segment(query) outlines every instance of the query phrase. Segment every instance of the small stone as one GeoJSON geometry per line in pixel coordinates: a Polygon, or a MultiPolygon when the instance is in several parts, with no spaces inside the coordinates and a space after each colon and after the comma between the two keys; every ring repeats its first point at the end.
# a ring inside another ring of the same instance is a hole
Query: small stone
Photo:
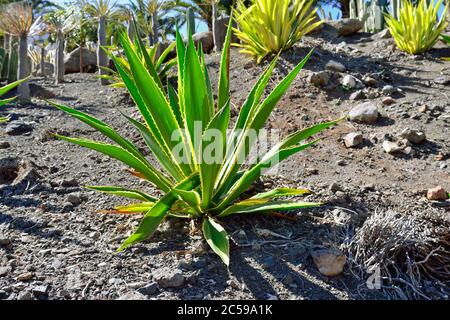
{"type": "Polygon", "coordinates": [[[348,74],[344,76],[341,81],[342,86],[346,88],[347,89],[352,89],[356,87],[357,86],[357,82],[358,80],[353,76],[348,74]]]}
{"type": "Polygon", "coordinates": [[[386,153],[392,154],[399,153],[397,152],[404,150],[399,145],[393,142],[386,140],[384,140],[382,146],[386,153]]]}
{"type": "Polygon", "coordinates": [[[17,300],[21,300],[25,301],[32,300],[32,294],[28,291],[23,291],[22,293],[21,291],[17,297],[17,300]]]}
{"type": "Polygon", "coordinates": [[[338,72],[344,72],[346,71],[346,67],[343,64],[333,60],[331,60],[325,65],[325,69],[338,72]]]}
{"type": "Polygon", "coordinates": [[[79,185],[78,181],[75,179],[65,179],[61,181],[60,185],[63,187],[75,187],[79,185]]]}
{"type": "Polygon", "coordinates": [[[382,89],[382,93],[386,95],[390,95],[398,91],[397,90],[397,89],[391,85],[385,85],[382,89]]]}
{"type": "Polygon", "coordinates": [[[349,113],[349,117],[351,121],[370,123],[372,123],[376,121],[378,117],[378,112],[377,108],[375,104],[371,102],[366,102],[358,105],[351,109],[349,113]]]}
{"type": "Polygon", "coordinates": [[[9,142],[5,141],[0,141],[0,149],[5,149],[10,147],[11,146],[9,142]]]}
{"type": "Polygon", "coordinates": [[[57,269],[61,268],[62,264],[61,260],[57,259],[54,259],[52,263],[52,267],[55,269],[57,269]]]}
{"type": "Polygon", "coordinates": [[[406,139],[410,142],[414,144],[419,144],[425,140],[426,138],[425,133],[421,131],[419,131],[412,129],[406,128],[406,129],[402,131],[401,136],[402,137],[406,139]]]}
{"type": "Polygon", "coordinates": [[[342,273],[344,266],[346,262],[346,257],[339,250],[333,249],[321,249],[319,250],[315,250],[310,253],[312,257],[314,262],[318,268],[321,273],[326,276],[336,276],[342,273]]]}
{"type": "Polygon", "coordinates": [[[155,294],[158,290],[157,284],[156,282],[152,282],[148,284],[138,289],[137,288],[137,293],[138,292],[144,295],[151,295],[155,294]]]}
{"type": "Polygon", "coordinates": [[[47,295],[49,289],[47,285],[41,285],[33,288],[32,291],[35,296],[40,296],[47,295]]]}
{"type": "Polygon", "coordinates": [[[239,239],[244,240],[248,237],[247,236],[244,230],[242,229],[238,232],[237,237],[239,239]]]}
{"type": "Polygon", "coordinates": [[[314,72],[309,75],[308,79],[309,83],[310,83],[317,87],[321,87],[326,86],[329,82],[330,77],[327,71],[321,71],[319,72],[314,72]]]}
{"type": "Polygon", "coordinates": [[[440,201],[445,200],[449,198],[448,194],[445,189],[441,186],[437,186],[437,187],[430,189],[427,192],[427,199],[432,200],[436,200],[440,201]]]}
{"type": "Polygon", "coordinates": [[[366,84],[368,86],[375,87],[378,83],[379,82],[375,79],[369,76],[365,76],[363,79],[364,84],[366,84]]]}
{"type": "Polygon", "coordinates": [[[352,100],[360,100],[365,98],[366,96],[363,90],[359,90],[354,92],[350,95],[349,99],[352,100]]]}
{"type": "Polygon", "coordinates": [[[358,132],[351,132],[344,137],[344,143],[347,148],[350,148],[355,147],[362,143],[363,141],[363,137],[362,133],[358,132]]]}
{"type": "Polygon", "coordinates": [[[25,272],[27,273],[20,274],[17,278],[18,281],[27,281],[31,280],[34,276],[35,275],[31,272],[25,272]]]}
{"type": "Polygon", "coordinates": [[[338,191],[343,191],[341,186],[335,182],[333,183],[329,186],[329,190],[334,193],[336,193],[338,191]]]}
{"type": "Polygon", "coordinates": [[[391,105],[395,103],[395,100],[393,98],[389,97],[383,97],[382,99],[382,103],[385,105],[391,105]]]}
{"type": "Polygon", "coordinates": [[[147,300],[147,298],[142,294],[136,291],[132,291],[121,295],[115,300],[147,300]]]}
{"type": "Polygon", "coordinates": [[[182,286],[185,280],[181,270],[180,269],[176,269],[165,267],[158,269],[154,272],[153,276],[154,280],[158,283],[158,285],[164,288],[174,288],[182,286]]]}
{"type": "Polygon", "coordinates": [[[434,83],[442,85],[446,85],[450,84],[450,78],[446,76],[440,76],[434,79],[434,83]]]}
{"type": "Polygon", "coordinates": [[[443,161],[445,159],[445,155],[441,152],[440,152],[435,156],[435,160],[438,161],[443,161]]]}
{"type": "Polygon", "coordinates": [[[80,193],[72,193],[67,196],[67,201],[73,205],[78,205],[82,203],[82,199],[81,198],[80,193]]]}
{"type": "Polygon", "coordinates": [[[5,129],[5,133],[9,135],[21,135],[21,134],[29,132],[33,130],[33,128],[31,125],[27,124],[21,120],[17,120],[9,123],[8,124],[5,129]]]}
{"type": "Polygon", "coordinates": [[[421,113],[425,113],[427,110],[428,109],[426,105],[423,105],[419,107],[418,111],[421,113]]]}
{"type": "Polygon", "coordinates": [[[232,288],[236,290],[241,290],[242,288],[241,284],[236,280],[235,279],[231,279],[227,281],[227,285],[228,285],[232,288]]]}
{"type": "Polygon", "coordinates": [[[4,276],[8,275],[11,270],[11,268],[9,267],[0,267],[0,277],[4,277],[4,276]]]}
{"type": "Polygon", "coordinates": [[[3,236],[0,236],[0,246],[6,246],[10,244],[11,243],[11,239],[7,238],[3,236]]]}

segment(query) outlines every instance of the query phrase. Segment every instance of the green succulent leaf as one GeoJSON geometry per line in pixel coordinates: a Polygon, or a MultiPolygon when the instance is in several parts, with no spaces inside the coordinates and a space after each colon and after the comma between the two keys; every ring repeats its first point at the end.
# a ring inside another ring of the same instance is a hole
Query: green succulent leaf
{"type": "Polygon", "coordinates": [[[157,201],[157,199],[141,191],[137,190],[129,189],[121,187],[111,186],[86,186],[87,189],[93,190],[105,193],[137,200],[155,202],[157,201]]]}
{"type": "Polygon", "coordinates": [[[202,229],[204,237],[207,242],[211,248],[222,260],[228,267],[229,263],[229,238],[224,228],[217,222],[211,217],[208,216],[203,219],[202,229]]]}
{"type": "MultiPolygon", "coordinates": [[[[126,239],[118,249],[119,252],[136,243],[147,239],[156,230],[159,225],[168,214],[171,207],[177,199],[176,193],[172,190],[171,190],[155,203],[151,209],[147,212],[138,228],[131,236],[126,239]]],[[[198,174],[193,174],[175,186],[176,189],[187,191],[191,190],[197,187],[199,183],[198,174]]]]}
{"type": "Polygon", "coordinates": [[[268,201],[268,199],[248,199],[231,206],[230,206],[216,217],[221,218],[234,214],[251,213],[263,212],[271,210],[281,211],[290,210],[301,209],[317,207],[323,204],[319,203],[302,202],[286,201],[268,201]]]}

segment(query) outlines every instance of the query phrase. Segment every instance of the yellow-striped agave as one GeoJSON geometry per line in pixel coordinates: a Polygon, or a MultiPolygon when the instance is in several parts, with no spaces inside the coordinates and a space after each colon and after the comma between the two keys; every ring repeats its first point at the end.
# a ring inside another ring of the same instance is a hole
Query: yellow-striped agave
{"type": "Polygon", "coordinates": [[[252,4],[247,7],[242,0],[238,0],[236,8],[234,12],[238,26],[234,31],[239,39],[241,40],[241,44],[233,44],[243,48],[241,52],[248,54],[256,58],[258,64],[268,53],[277,53],[288,49],[304,36],[320,25],[323,21],[317,19],[316,8],[312,8],[315,2],[314,0],[252,0],[252,4]]]}
{"type": "Polygon", "coordinates": [[[416,6],[409,0],[403,0],[400,12],[399,20],[388,14],[386,16],[387,27],[390,31],[399,49],[410,54],[418,54],[430,50],[435,44],[439,38],[439,36],[447,26],[448,2],[445,6],[440,18],[438,12],[443,0],[435,1],[420,0],[416,6]]]}
{"type": "MultiPolygon", "coordinates": [[[[156,53],[159,43],[154,46],[145,46],[148,56],[159,77],[164,84],[167,81],[170,71],[177,63],[175,58],[168,59],[167,57],[171,54],[176,44],[175,42],[172,42],[158,57],[156,53]]],[[[130,76],[131,74],[130,66],[127,59],[120,51],[118,47],[114,46],[107,46],[102,49],[111,57],[115,56],[116,63],[120,63],[123,70],[130,76]]],[[[109,81],[111,87],[121,88],[125,88],[126,86],[123,81],[122,78],[118,72],[107,67],[99,67],[107,72],[107,74],[98,77],[109,81]]],[[[143,55],[138,56],[145,65],[146,63],[143,55]]],[[[133,48],[136,49],[138,44],[132,43],[133,48]]]]}
{"type": "Polygon", "coordinates": [[[260,133],[271,113],[309,58],[309,54],[265,97],[265,90],[276,63],[274,59],[255,84],[241,108],[237,119],[231,128],[230,114],[231,108],[229,78],[229,63],[231,28],[229,26],[220,65],[217,100],[213,92],[202,48],[196,49],[190,33],[186,45],[178,32],[176,39],[178,79],[176,90],[169,83],[167,87],[163,85],[141,40],[137,37],[138,43],[135,47],[125,33],[120,39],[129,67],[129,72],[122,68],[123,64],[117,56],[112,56],[119,74],[141,114],[143,122],[127,116],[127,120],[137,129],[160,166],[156,166],[129,140],[123,137],[105,123],[83,112],[61,105],[55,105],[60,109],[86,123],[107,137],[113,144],[72,137],[58,136],[62,139],[99,152],[118,160],[127,165],[134,176],[145,180],[165,194],[158,199],[145,191],[128,189],[120,186],[96,186],[91,189],[132,199],[133,203],[115,208],[110,212],[128,214],[145,213],[139,228],[120,246],[119,251],[139,241],[147,240],[167,216],[191,218],[201,222],[204,237],[214,252],[219,255],[225,264],[229,265],[229,241],[227,233],[220,222],[222,218],[237,214],[264,213],[274,210],[291,210],[318,206],[320,204],[282,198],[286,196],[296,197],[309,193],[307,189],[280,188],[257,194],[244,200],[242,196],[261,176],[263,172],[285,159],[315,144],[317,140],[305,141],[320,131],[335,125],[337,121],[326,122],[294,133],[269,148],[267,152],[250,163],[246,162],[251,156],[251,151],[256,142],[248,138],[250,132],[260,133]],[[212,161],[208,156],[214,154],[212,161]]]}

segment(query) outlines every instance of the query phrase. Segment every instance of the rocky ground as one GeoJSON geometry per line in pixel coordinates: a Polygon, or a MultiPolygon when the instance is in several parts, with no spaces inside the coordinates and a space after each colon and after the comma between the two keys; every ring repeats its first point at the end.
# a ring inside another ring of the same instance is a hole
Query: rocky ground
{"type": "MultiPolygon", "coordinates": [[[[137,114],[123,91],[99,86],[93,74],[75,74],[66,76],[66,84],[54,85],[51,79],[37,78],[32,79],[34,96],[33,104],[22,106],[7,106],[0,115],[12,114],[10,124],[0,126],[0,164],[3,168],[20,166],[25,175],[24,182],[16,184],[14,170],[0,171],[0,299],[253,299],[375,299],[388,297],[385,291],[368,289],[366,285],[368,274],[355,271],[345,248],[365,220],[375,212],[392,210],[401,215],[423,213],[449,218],[450,201],[427,200],[427,190],[439,186],[450,191],[450,105],[449,101],[450,67],[439,58],[450,55],[450,50],[441,45],[425,55],[409,56],[396,50],[392,39],[360,33],[349,37],[337,37],[324,32],[318,36],[309,36],[281,57],[270,87],[274,86],[311,48],[315,48],[312,57],[270,118],[268,128],[279,129],[282,135],[325,120],[335,119],[350,113],[351,119],[322,134],[323,140],[315,147],[283,163],[277,173],[264,179],[258,188],[268,188],[274,185],[311,188],[315,193],[306,199],[325,201],[323,208],[290,213],[288,219],[262,215],[230,218],[223,222],[233,240],[230,266],[228,270],[204,244],[199,233],[191,233],[188,222],[175,219],[165,222],[151,239],[119,254],[114,252],[121,242],[139,224],[140,216],[128,217],[98,214],[97,211],[123,204],[123,200],[85,190],[84,185],[118,185],[153,190],[148,186],[126,173],[122,165],[94,152],[54,139],[51,133],[102,139],[95,131],[50,106],[41,99],[50,99],[89,113],[114,126],[120,132],[143,145],[137,133],[131,130],[120,113],[137,114]],[[338,265],[346,255],[348,260],[343,272],[335,277],[326,277],[317,266],[324,248],[337,259],[331,262],[338,265]]],[[[257,66],[250,60],[232,49],[230,79],[235,114],[268,61],[257,66]]],[[[217,79],[219,57],[212,53],[207,59],[214,83],[217,79]]],[[[440,198],[437,189],[430,197],[440,198]]]]}

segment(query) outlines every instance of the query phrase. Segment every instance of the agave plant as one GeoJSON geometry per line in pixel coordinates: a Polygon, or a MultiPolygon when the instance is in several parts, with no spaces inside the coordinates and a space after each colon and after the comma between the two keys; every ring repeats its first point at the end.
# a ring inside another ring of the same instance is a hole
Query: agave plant
{"type": "Polygon", "coordinates": [[[57,136],[62,139],[80,146],[92,149],[116,159],[131,167],[130,172],[135,176],[148,181],[165,194],[158,199],[146,192],[115,186],[91,186],[90,189],[133,199],[141,202],[116,208],[115,213],[145,213],[142,222],[135,232],[122,243],[118,252],[140,241],[146,240],[168,215],[192,219],[201,222],[204,237],[214,252],[219,255],[225,264],[229,265],[229,238],[219,220],[237,214],[298,209],[319,206],[319,203],[276,199],[280,197],[307,194],[309,190],[301,189],[281,188],[257,194],[249,199],[242,200],[242,196],[260,177],[264,171],[277,163],[315,144],[317,140],[305,142],[307,138],[333,125],[338,121],[324,123],[293,133],[277,144],[252,164],[244,169],[243,162],[250,157],[250,149],[256,143],[247,137],[252,131],[260,132],[275,106],[287,90],[309,58],[309,54],[263,99],[264,92],[278,59],[273,60],[256,83],[241,108],[235,126],[227,132],[230,122],[230,103],[229,64],[231,28],[229,26],[221,59],[217,99],[214,98],[206,64],[201,47],[197,52],[190,32],[186,45],[177,31],[178,90],[169,85],[167,91],[159,79],[142,43],[138,38],[138,50],[124,34],[120,40],[131,70],[131,74],[122,68],[122,64],[117,57],[113,57],[118,71],[145,122],[124,116],[137,129],[162,168],[158,169],[130,142],[105,123],[83,112],[61,105],[55,106],[96,129],[116,144],[110,144],[85,139],[57,136]],[[142,52],[145,64],[139,56],[142,52]]]}
{"type": "Polygon", "coordinates": [[[236,9],[234,10],[239,28],[234,29],[235,33],[242,43],[234,45],[244,48],[240,51],[256,58],[258,64],[268,53],[276,53],[286,50],[290,48],[305,35],[309,33],[324,22],[321,20],[316,20],[316,8],[312,9],[315,2],[314,0],[252,0],[251,5],[247,6],[244,0],[238,0],[236,9]]]}
{"type": "Polygon", "coordinates": [[[394,16],[386,15],[386,19],[387,27],[390,31],[399,49],[410,54],[418,54],[430,50],[435,44],[439,38],[439,36],[445,29],[448,24],[447,18],[448,10],[448,2],[443,10],[440,19],[438,13],[443,0],[436,2],[424,0],[419,0],[416,6],[409,0],[404,0],[402,3],[398,21],[394,16]]]}
{"type": "MultiPolygon", "coordinates": [[[[144,55],[140,46],[132,41],[128,34],[126,35],[133,47],[134,51],[138,52],[138,56],[142,63],[146,65],[147,69],[154,68],[159,78],[164,83],[166,82],[169,71],[177,64],[176,58],[174,58],[167,60],[168,55],[172,52],[176,44],[175,41],[163,51],[159,57],[157,55],[158,44],[152,47],[144,46],[144,49],[148,52],[144,55]],[[149,57],[152,64],[152,66],[147,66],[145,57],[149,57]]],[[[130,65],[126,57],[121,54],[119,48],[114,46],[110,46],[104,48],[104,49],[110,57],[115,57],[116,63],[120,63],[122,68],[130,78],[132,76],[130,65]]],[[[102,77],[110,82],[112,87],[127,87],[118,72],[109,68],[103,67],[108,74],[101,76],[102,77]]]]}
{"type": "MultiPolygon", "coordinates": [[[[26,79],[22,79],[9,84],[3,87],[0,87],[0,97],[1,97],[8,92],[24,82],[28,80],[28,78],[24,78],[26,79]]],[[[9,103],[15,100],[17,98],[15,97],[11,97],[13,98],[1,99],[0,100],[0,107],[9,103]]],[[[0,123],[2,123],[8,121],[8,118],[6,117],[0,117],[0,123]]]]}

